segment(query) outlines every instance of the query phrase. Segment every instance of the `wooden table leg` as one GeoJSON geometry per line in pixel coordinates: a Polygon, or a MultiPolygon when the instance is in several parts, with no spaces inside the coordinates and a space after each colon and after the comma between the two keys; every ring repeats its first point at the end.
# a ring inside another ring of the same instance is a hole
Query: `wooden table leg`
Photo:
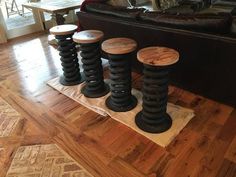
{"type": "Polygon", "coordinates": [[[65,24],[65,20],[64,15],[69,13],[67,12],[63,13],[55,13],[51,15],[52,19],[51,19],[53,23],[53,26],[60,25],[61,25],[65,24]]]}

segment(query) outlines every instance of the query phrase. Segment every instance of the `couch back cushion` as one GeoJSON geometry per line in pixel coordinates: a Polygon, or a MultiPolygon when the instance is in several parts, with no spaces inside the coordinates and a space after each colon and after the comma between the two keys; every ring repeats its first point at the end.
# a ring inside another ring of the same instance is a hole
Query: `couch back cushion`
{"type": "Polygon", "coordinates": [[[178,5],[178,0],[155,0],[156,2],[157,7],[163,10],[173,7],[178,5]]]}
{"type": "Polygon", "coordinates": [[[200,10],[206,8],[208,8],[211,4],[211,0],[182,0],[178,3],[181,5],[192,5],[192,8],[195,10],[200,10]]]}
{"type": "Polygon", "coordinates": [[[110,0],[106,3],[113,6],[119,6],[128,7],[129,5],[128,0],[110,0]]]}
{"type": "Polygon", "coordinates": [[[98,3],[90,3],[92,4],[87,4],[85,8],[86,8],[86,11],[94,13],[99,13],[101,14],[114,16],[119,17],[125,18],[134,19],[138,18],[140,13],[144,11],[144,9],[140,8],[129,9],[125,7],[119,6],[114,6],[106,4],[98,3]]]}

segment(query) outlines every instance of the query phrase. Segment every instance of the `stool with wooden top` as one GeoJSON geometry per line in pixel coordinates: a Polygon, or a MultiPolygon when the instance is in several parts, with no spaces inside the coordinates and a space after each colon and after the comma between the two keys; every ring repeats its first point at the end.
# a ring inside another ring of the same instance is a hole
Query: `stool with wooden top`
{"type": "Polygon", "coordinates": [[[111,92],[111,96],[108,97],[106,101],[106,106],[110,109],[116,112],[125,112],[130,110],[137,106],[137,100],[131,93],[132,88],[131,83],[132,80],[131,75],[131,60],[132,52],[136,50],[137,44],[134,40],[127,38],[113,38],[108,40],[107,40],[102,43],[102,50],[106,52],[108,55],[110,67],[110,76],[111,82],[110,86],[111,92]]]}
{"type": "Polygon", "coordinates": [[[143,96],[143,101],[142,105],[143,109],[136,115],[135,120],[137,126],[141,129],[147,132],[154,133],[159,133],[163,132],[167,130],[171,127],[172,123],[172,119],[166,112],[167,107],[168,95],[168,85],[169,77],[168,77],[170,66],[176,63],[179,59],[179,53],[173,49],[168,48],[164,47],[148,47],[138,51],[137,56],[138,60],[144,64],[144,69],[143,74],[144,74],[142,90],[143,96]]]}
{"type": "Polygon", "coordinates": [[[77,30],[77,26],[75,25],[59,25],[50,29],[50,33],[54,35],[58,41],[58,46],[59,54],[61,57],[61,62],[63,73],[63,74],[60,78],[60,83],[63,85],[70,86],[79,84],[83,82],[84,80],[82,75],[80,72],[80,70],[77,55],[77,50],[75,46],[75,44],[72,38],[73,34],[77,30]]]}
{"type": "Polygon", "coordinates": [[[80,44],[80,48],[83,66],[86,83],[86,85],[82,88],[81,92],[87,97],[91,98],[95,98],[100,97],[106,95],[109,91],[110,90],[108,85],[104,82],[103,71],[102,63],[101,58],[101,47],[100,43],[104,35],[102,31],[94,30],[85,30],[87,31],[83,31],[74,34],[73,39],[75,42],[80,44]]]}

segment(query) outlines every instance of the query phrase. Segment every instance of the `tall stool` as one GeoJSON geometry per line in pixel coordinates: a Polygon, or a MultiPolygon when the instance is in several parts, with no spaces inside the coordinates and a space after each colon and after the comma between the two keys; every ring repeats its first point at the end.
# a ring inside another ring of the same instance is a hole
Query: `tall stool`
{"type": "Polygon", "coordinates": [[[80,48],[82,60],[84,71],[85,76],[86,84],[82,89],[81,91],[86,97],[95,98],[100,97],[106,95],[109,91],[110,90],[108,85],[104,83],[103,70],[101,58],[101,51],[100,42],[104,35],[102,31],[94,30],[88,30],[77,33],[74,34],[73,39],[75,42],[80,44],[80,48]]]}
{"type": "Polygon", "coordinates": [[[107,40],[102,43],[102,50],[106,52],[108,55],[110,67],[110,75],[111,83],[110,87],[111,91],[111,96],[108,97],[106,101],[106,106],[110,109],[116,112],[125,112],[130,110],[134,108],[137,104],[137,100],[131,93],[132,86],[131,85],[132,78],[131,77],[131,56],[132,52],[136,49],[137,45],[137,44],[134,40],[127,38],[114,38],[107,40]]]}
{"type": "Polygon", "coordinates": [[[144,64],[144,69],[143,73],[144,75],[142,91],[143,95],[143,102],[142,107],[143,107],[142,111],[137,114],[135,118],[136,125],[141,129],[147,132],[154,133],[159,133],[163,132],[167,130],[171,127],[172,123],[172,119],[166,112],[167,107],[168,93],[168,83],[169,79],[168,75],[170,66],[175,63],[179,60],[179,53],[172,49],[164,47],[149,47],[142,49],[138,52],[137,56],[138,60],[144,64]]]}
{"type": "Polygon", "coordinates": [[[80,75],[80,70],[77,55],[77,50],[75,46],[75,44],[72,38],[72,36],[78,27],[75,25],[59,25],[50,29],[50,33],[53,34],[58,41],[58,48],[62,67],[63,73],[63,74],[60,78],[60,84],[68,86],[75,85],[79,84],[84,81],[84,80],[81,74],[80,75]]]}

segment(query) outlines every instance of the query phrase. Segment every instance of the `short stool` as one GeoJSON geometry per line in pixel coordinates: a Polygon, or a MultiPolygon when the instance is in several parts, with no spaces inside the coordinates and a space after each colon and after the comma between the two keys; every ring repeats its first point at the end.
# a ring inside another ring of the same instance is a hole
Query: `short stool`
{"type": "Polygon", "coordinates": [[[75,25],[59,25],[50,29],[50,33],[53,34],[58,41],[58,48],[62,67],[63,73],[63,74],[60,78],[60,83],[63,85],[70,86],[79,84],[83,82],[84,80],[80,72],[80,70],[77,55],[77,48],[76,50],[75,44],[72,38],[73,34],[77,30],[77,26],[75,25]]]}
{"type": "Polygon", "coordinates": [[[108,55],[110,67],[109,66],[110,72],[110,76],[111,82],[110,86],[111,92],[111,96],[109,96],[106,100],[106,106],[110,109],[116,112],[125,112],[130,110],[137,106],[137,100],[131,93],[132,88],[131,83],[132,80],[131,75],[131,60],[132,52],[136,49],[137,45],[137,44],[134,40],[127,38],[113,38],[108,40],[107,40],[102,43],[102,50],[106,52],[108,55]]]}
{"type": "Polygon", "coordinates": [[[110,90],[108,85],[104,82],[103,71],[102,63],[101,58],[101,47],[100,42],[104,35],[102,31],[94,30],[85,30],[87,31],[82,31],[74,34],[73,39],[74,41],[80,45],[80,48],[83,66],[86,84],[82,89],[81,91],[84,95],[85,96],[91,98],[95,98],[100,97],[106,95],[109,91],[110,90]]]}
{"type": "Polygon", "coordinates": [[[179,53],[173,49],[168,48],[164,47],[147,47],[138,51],[137,56],[138,60],[144,64],[144,68],[143,73],[144,74],[142,90],[143,96],[142,111],[137,114],[135,118],[136,125],[141,129],[147,132],[152,133],[159,133],[163,132],[167,130],[171,127],[172,123],[172,119],[171,118],[166,111],[167,107],[168,95],[168,85],[169,77],[168,77],[170,66],[177,62],[179,59],[179,53]]]}

